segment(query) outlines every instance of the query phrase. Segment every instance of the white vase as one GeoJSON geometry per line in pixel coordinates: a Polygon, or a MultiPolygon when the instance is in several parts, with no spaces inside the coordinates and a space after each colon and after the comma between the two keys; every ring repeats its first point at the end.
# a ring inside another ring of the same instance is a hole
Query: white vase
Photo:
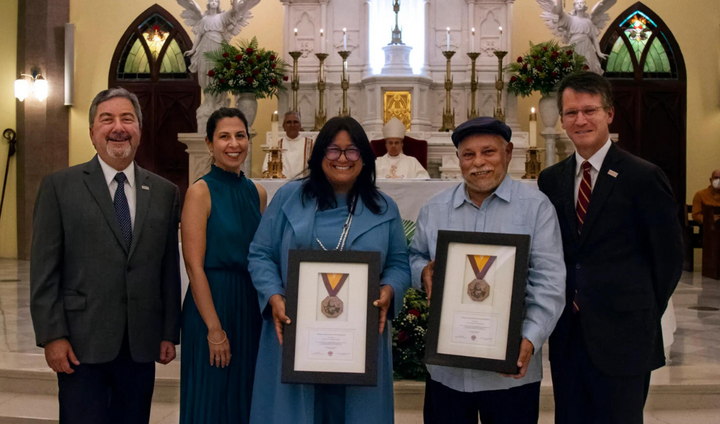
{"type": "Polygon", "coordinates": [[[554,91],[547,95],[543,95],[539,101],[539,113],[545,128],[552,128],[554,129],[558,122],[559,118],[559,113],[557,105],[557,92],[554,91]]]}
{"type": "Polygon", "coordinates": [[[257,113],[258,103],[254,93],[241,93],[235,96],[235,104],[236,108],[243,112],[248,122],[248,133],[252,126],[257,113]]]}

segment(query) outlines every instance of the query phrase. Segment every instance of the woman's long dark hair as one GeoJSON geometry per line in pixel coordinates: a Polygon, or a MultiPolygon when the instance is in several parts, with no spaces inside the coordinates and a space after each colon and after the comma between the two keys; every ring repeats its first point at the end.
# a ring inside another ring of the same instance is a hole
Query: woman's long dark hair
{"type": "Polygon", "coordinates": [[[309,175],[303,179],[303,203],[307,200],[316,198],[320,211],[337,207],[337,203],[333,188],[327,178],[322,168],[322,164],[327,147],[332,143],[336,135],[342,131],[346,131],[355,146],[359,149],[363,163],[362,169],[347,197],[348,207],[358,195],[366,207],[374,214],[379,214],[383,212],[379,201],[385,201],[376,186],[375,162],[376,157],[365,132],[360,124],[354,119],[350,117],[336,117],[329,120],[323,127],[317,136],[311,156],[308,162],[309,175]]]}

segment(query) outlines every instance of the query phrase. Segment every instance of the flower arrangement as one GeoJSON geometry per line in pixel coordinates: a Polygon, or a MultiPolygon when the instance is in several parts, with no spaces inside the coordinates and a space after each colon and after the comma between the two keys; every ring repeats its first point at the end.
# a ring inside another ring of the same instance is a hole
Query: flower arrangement
{"type": "Polygon", "coordinates": [[[546,95],[555,90],[560,81],[567,75],[582,72],[589,69],[583,56],[576,53],[573,46],[562,47],[555,41],[550,41],[534,45],[530,42],[530,51],[523,56],[517,58],[516,62],[511,64],[506,68],[512,73],[507,87],[510,93],[524,97],[531,95],[533,91],[540,91],[541,94],[546,95]]]}
{"type": "Polygon", "coordinates": [[[420,380],[426,377],[426,369],[422,360],[424,356],[425,344],[425,335],[427,330],[429,313],[426,293],[409,288],[406,294],[401,312],[393,321],[393,366],[395,377],[399,378],[420,380]]]}
{"type": "Polygon", "coordinates": [[[257,99],[277,97],[279,89],[284,89],[281,82],[289,80],[285,73],[285,63],[276,52],[259,48],[256,36],[251,41],[243,40],[235,47],[224,40],[219,50],[205,53],[206,57],[214,63],[214,68],[207,72],[212,79],[211,83],[206,87],[205,91],[215,94],[226,92],[230,92],[235,95],[242,93],[254,93],[257,99]]]}

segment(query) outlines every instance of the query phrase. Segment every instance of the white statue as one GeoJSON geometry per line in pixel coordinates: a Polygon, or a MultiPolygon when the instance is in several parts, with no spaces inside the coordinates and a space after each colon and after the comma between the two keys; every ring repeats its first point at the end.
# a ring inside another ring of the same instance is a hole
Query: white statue
{"type": "Polygon", "coordinates": [[[541,15],[546,24],[556,37],[560,38],[564,44],[574,44],[576,52],[584,56],[591,71],[601,75],[604,74],[599,59],[604,59],[608,56],[602,53],[599,44],[599,34],[611,17],[606,13],[618,0],[600,0],[593,8],[588,16],[587,7],[585,0],[573,0],[573,12],[565,13],[563,9],[563,0],[536,0],[544,12],[541,15]]]}
{"type": "Polygon", "coordinates": [[[184,54],[191,57],[190,72],[197,72],[199,85],[204,93],[204,99],[196,114],[198,125],[198,132],[203,133],[209,116],[218,108],[230,105],[227,93],[210,94],[203,91],[210,83],[212,78],[207,74],[214,66],[213,62],[205,57],[205,53],[219,49],[223,41],[229,41],[240,32],[242,27],[246,26],[252,16],[250,9],[258,4],[261,0],[231,0],[231,9],[227,12],[220,9],[220,0],[208,0],[205,13],[203,13],[199,5],[193,0],[177,0],[178,4],[187,9],[180,14],[187,25],[192,27],[195,38],[193,48],[184,54]]]}

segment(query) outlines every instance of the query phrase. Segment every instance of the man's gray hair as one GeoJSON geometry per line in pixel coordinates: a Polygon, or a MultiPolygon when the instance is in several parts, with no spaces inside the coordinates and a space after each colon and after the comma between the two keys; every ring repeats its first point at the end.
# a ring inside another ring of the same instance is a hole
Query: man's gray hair
{"type": "Polygon", "coordinates": [[[101,92],[96,95],[91,104],[89,112],[89,124],[91,129],[94,124],[94,120],[97,114],[97,110],[100,104],[115,98],[124,98],[128,100],[132,103],[138,122],[140,128],[142,128],[142,113],[139,101],[136,95],[121,87],[117,87],[101,91],[101,92]]]}
{"type": "Polygon", "coordinates": [[[299,121],[301,119],[301,115],[299,111],[295,111],[292,110],[285,112],[284,117],[285,119],[288,115],[295,114],[299,121]]]}

